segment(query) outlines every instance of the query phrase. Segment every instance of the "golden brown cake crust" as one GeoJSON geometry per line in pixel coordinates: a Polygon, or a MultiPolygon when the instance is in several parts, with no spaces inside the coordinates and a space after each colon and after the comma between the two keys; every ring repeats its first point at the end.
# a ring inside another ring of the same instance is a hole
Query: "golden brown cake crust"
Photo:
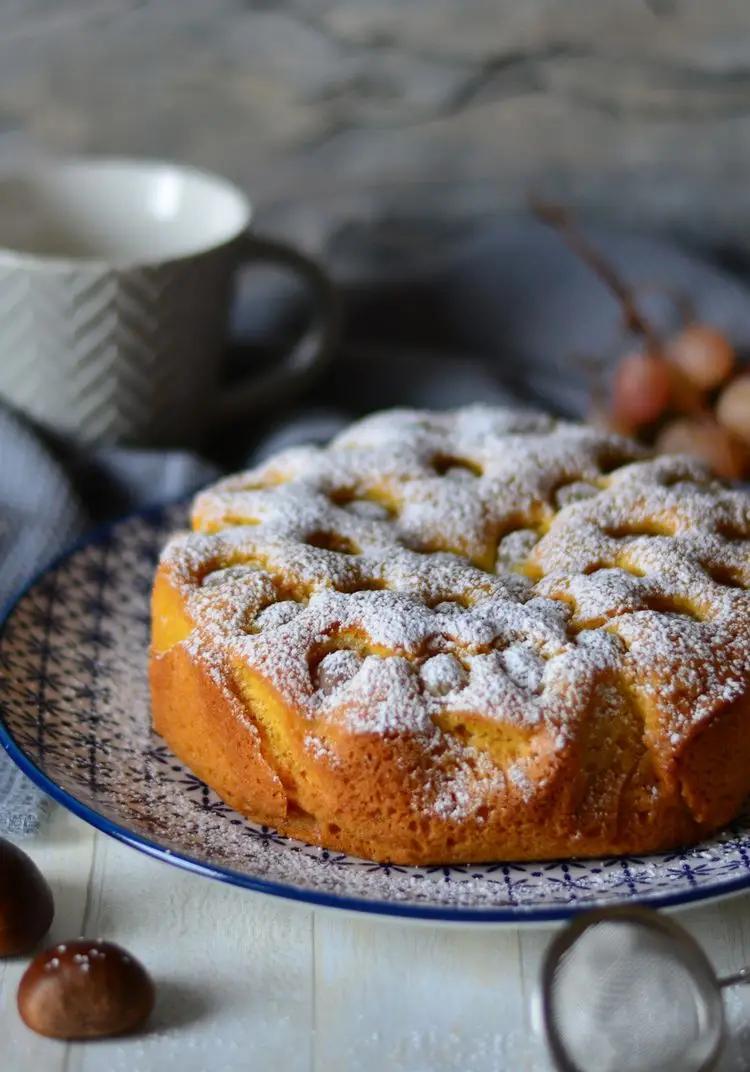
{"type": "Polygon", "coordinates": [[[325,448],[295,448],[196,497],[192,532],[175,536],[164,550],[154,586],[151,670],[154,725],[180,757],[237,810],[299,838],[374,859],[413,864],[645,852],[693,842],[732,819],[750,788],[750,494],[715,482],[687,457],[648,458],[630,441],[538,415],[477,406],[446,413],[394,410],[359,421],[325,448]]]}

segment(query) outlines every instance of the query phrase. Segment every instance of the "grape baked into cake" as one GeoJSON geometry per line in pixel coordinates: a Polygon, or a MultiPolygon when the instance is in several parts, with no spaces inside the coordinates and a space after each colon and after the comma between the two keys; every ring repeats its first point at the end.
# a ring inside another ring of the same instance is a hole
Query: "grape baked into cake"
{"type": "Polygon", "coordinates": [[[175,535],[164,549],[154,586],[151,670],[154,726],[183,761],[239,812],[297,838],[376,860],[412,864],[648,852],[694,842],[734,818],[750,789],[750,494],[715,482],[700,465],[683,456],[651,458],[630,440],[539,415],[476,406],[445,413],[393,410],[358,421],[326,447],[293,448],[243,474],[223,480],[194,499],[192,532],[175,535]]]}

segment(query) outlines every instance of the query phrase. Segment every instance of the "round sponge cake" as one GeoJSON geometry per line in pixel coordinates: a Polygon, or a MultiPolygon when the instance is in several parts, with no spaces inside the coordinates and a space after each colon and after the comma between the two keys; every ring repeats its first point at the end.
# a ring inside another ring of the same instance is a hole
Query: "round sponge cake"
{"type": "Polygon", "coordinates": [[[377,860],[411,864],[648,852],[694,842],[734,818],[750,788],[750,494],[715,482],[700,465],[682,456],[650,458],[631,441],[535,414],[476,406],[449,412],[389,411],[355,423],[328,446],[290,449],[248,472],[224,480],[195,498],[192,532],[175,535],[162,554],[154,586],[151,667],[154,726],[180,758],[238,811],[294,837],[377,860]]]}

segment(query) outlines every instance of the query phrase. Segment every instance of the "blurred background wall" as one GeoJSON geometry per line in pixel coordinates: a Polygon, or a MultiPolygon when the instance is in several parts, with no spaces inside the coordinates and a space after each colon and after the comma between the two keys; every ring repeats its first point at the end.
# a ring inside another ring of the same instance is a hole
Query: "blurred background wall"
{"type": "Polygon", "coordinates": [[[129,153],[178,158],[222,171],[250,188],[265,211],[301,201],[334,207],[351,196],[461,214],[517,206],[530,186],[589,209],[733,243],[750,237],[750,8],[744,0],[295,0],[0,0],[0,160],[29,145],[64,151],[129,153]]]}

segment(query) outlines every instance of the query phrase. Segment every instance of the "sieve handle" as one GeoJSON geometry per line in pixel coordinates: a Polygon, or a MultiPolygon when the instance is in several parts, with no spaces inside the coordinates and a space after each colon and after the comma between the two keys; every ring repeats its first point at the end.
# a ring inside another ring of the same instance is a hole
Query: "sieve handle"
{"type": "Polygon", "coordinates": [[[718,986],[723,989],[737,985],[750,984],[750,966],[745,966],[733,974],[717,979],[718,986]]]}

